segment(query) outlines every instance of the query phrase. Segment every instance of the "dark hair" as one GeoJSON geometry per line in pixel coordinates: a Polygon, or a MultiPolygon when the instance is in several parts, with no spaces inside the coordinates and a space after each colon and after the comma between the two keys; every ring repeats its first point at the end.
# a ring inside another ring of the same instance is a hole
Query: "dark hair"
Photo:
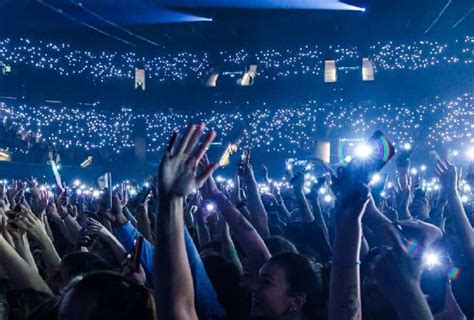
{"type": "Polygon", "coordinates": [[[74,252],[64,256],[61,262],[62,265],[67,267],[69,272],[70,278],[73,278],[80,275],[95,271],[102,271],[111,270],[111,266],[103,259],[97,255],[93,253],[87,252],[74,252]]]}
{"type": "Polygon", "coordinates": [[[120,274],[113,272],[94,272],[86,275],[81,279],[72,283],[65,292],[64,295],[71,293],[71,297],[72,303],[77,303],[82,305],[87,304],[90,312],[88,320],[110,319],[119,320],[139,319],[150,320],[155,319],[155,311],[152,297],[149,291],[143,286],[132,282],[120,274]]]}
{"type": "Polygon", "coordinates": [[[311,261],[302,255],[295,253],[285,253],[274,256],[270,259],[268,263],[277,265],[284,270],[289,294],[298,293],[304,293],[306,296],[306,303],[302,306],[303,314],[306,319],[319,319],[324,316],[325,306],[325,301],[323,289],[323,284],[320,265],[311,263],[311,261]]]}
{"type": "Polygon", "coordinates": [[[294,244],[288,240],[280,236],[271,236],[265,239],[264,240],[264,241],[272,256],[273,256],[284,253],[298,253],[298,251],[294,244]]]}
{"type": "Polygon", "coordinates": [[[222,256],[207,256],[202,259],[207,274],[216,292],[219,301],[223,308],[225,309],[228,319],[242,319],[248,311],[244,306],[244,296],[245,292],[239,287],[240,275],[240,271],[234,264],[230,263],[222,256]]]}

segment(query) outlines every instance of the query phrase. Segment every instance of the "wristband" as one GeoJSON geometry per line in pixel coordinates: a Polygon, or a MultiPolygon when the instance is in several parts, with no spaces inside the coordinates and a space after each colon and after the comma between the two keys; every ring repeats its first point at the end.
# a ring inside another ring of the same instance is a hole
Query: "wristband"
{"type": "Polygon", "coordinates": [[[228,258],[231,259],[237,257],[238,257],[237,251],[236,249],[232,249],[231,251],[227,253],[228,258]]]}
{"type": "Polygon", "coordinates": [[[240,210],[242,207],[247,206],[247,205],[246,201],[243,201],[239,202],[236,206],[236,208],[240,210]]]}
{"type": "Polygon", "coordinates": [[[341,262],[341,263],[336,261],[332,261],[331,264],[332,266],[340,268],[353,268],[358,266],[362,263],[360,261],[348,262],[341,262]]]}

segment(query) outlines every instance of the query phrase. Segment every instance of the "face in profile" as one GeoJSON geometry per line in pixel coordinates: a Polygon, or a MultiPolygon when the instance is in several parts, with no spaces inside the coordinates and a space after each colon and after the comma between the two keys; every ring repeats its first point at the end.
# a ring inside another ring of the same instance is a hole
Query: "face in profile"
{"type": "Polygon", "coordinates": [[[293,314],[296,315],[301,312],[301,308],[305,301],[304,294],[291,294],[288,287],[284,269],[274,263],[267,263],[261,268],[255,285],[252,291],[252,295],[251,318],[260,318],[277,319],[289,314],[293,314]]]}

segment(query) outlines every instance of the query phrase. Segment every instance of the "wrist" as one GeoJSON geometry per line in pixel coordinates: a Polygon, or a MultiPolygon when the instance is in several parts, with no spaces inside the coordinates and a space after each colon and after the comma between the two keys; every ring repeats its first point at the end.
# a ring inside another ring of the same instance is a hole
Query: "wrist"
{"type": "Polygon", "coordinates": [[[46,235],[42,235],[38,237],[36,237],[37,242],[38,240],[39,247],[43,250],[47,249],[48,248],[53,245],[53,244],[50,238],[46,235]]]}
{"type": "Polygon", "coordinates": [[[120,213],[116,215],[114,221],[112,223],[114,227],[118,227],[123,225],[127,223],[128,221],[127,217],[122,213],[120,213]]]}

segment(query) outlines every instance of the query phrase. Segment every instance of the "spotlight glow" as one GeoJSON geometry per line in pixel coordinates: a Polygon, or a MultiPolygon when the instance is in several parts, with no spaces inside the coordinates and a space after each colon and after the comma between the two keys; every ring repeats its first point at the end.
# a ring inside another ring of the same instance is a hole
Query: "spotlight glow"
{"type": "Polygon", "coordinates": [[[357,158],[364,159],[368,159],[372,154],[373,152],[372,147],[366,144],[360,144],[356,146],[354,150],[354,154],[357,158]]]}
{"type": "Polygon", "coordinates": [[[423,256],[423,263],[425,266],[426,267],[430,269],[434,267],[439,266],[441,263],[439,255],[433,252],[426,252],[423,256]]]}
{"type": "Polygon", "coordinates": [[[469,148],[466,153],[468,159],[472,161],[474,161],[474,146],[473,146],[469,148]]]}

